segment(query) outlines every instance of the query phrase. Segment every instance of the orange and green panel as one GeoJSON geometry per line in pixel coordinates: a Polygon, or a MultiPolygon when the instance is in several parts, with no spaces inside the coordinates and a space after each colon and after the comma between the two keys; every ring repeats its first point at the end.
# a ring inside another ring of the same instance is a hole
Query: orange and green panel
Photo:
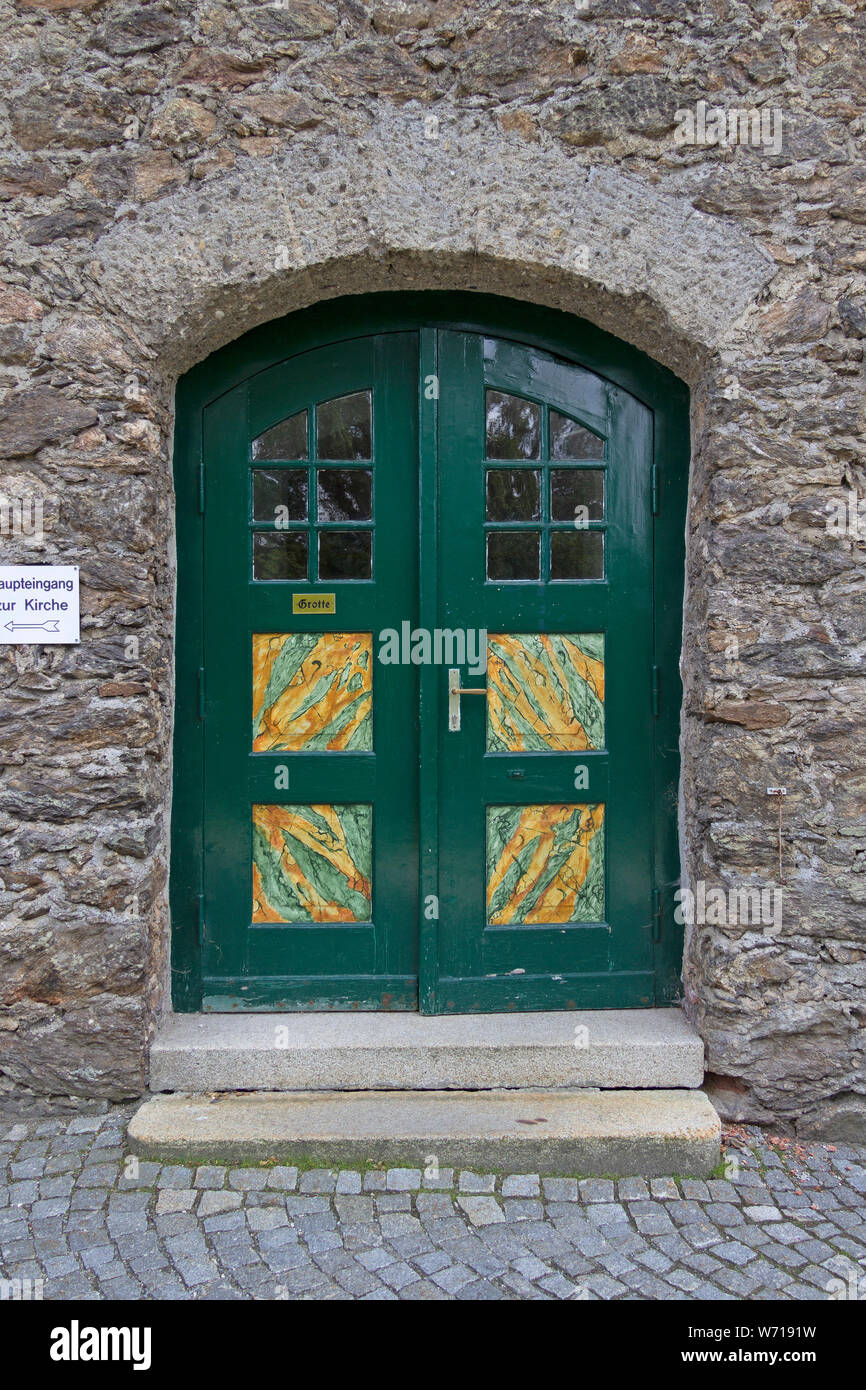
{"type": "Polygon", "coordinates": [[[487,807],[487,920],[491,925],[596,922],[604,921],[604,807],[600,804],[555,804],[487,807]]]}
{"type": "Polygon", "coordinates": [[[604,634],[597,633],[584,634],[490,634],[488,640],[487,750],[493,752],[539,751],[578,751],[604,748],[604,634]]]}
{"type": "Polygon", "coordinates": [[[344,633],[255,634],[253,635],[253,750],[257,752],[284,751],[368,751],[372,749],[372,634],[344,633]]]}
{"type": "Polygon", "coordinates": [[[253,805],[253,922],[365,922],[371,920],[372,805],[361,804],[330,805],[313,804],[305,805],[253,805]]]}

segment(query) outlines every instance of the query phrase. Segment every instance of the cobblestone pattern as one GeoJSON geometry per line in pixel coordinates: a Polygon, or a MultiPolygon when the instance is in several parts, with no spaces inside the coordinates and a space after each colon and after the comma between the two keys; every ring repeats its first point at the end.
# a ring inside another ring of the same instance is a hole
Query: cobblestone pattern
{"type": "Polygon", "coordinates": [[[124,1114],[113,1113],[0,1125],[0,1278],[30,1282],[44,1299],[767,1299],[821,1300],[866,1295],[866,1147],[793,1146],[741,1128],[729,1141],[727,1159],[733,1180],[540,1178],[537,1174],[498,1175],[443,1171],[434,1179],[416,1169],[303,1171],[287,1166],[195,1167],[139,1161],[137,1175],[124,1147],[124,1114]]]}

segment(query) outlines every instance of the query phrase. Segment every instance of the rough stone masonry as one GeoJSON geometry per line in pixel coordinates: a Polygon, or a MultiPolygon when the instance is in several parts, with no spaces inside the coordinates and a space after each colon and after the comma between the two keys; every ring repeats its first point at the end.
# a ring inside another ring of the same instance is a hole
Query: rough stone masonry
{"type": "Polygon", "coordinates": [[[636,345],[686,379],[693,394],[680,808],[684,881],[723,889],[777,885],[776,807],[765,788],[785,785],[782,921],[695,924],[687,933],[683,1003],[705,1039],[714,1098],[726,1115],[846,1140],[866,1133],[866,890],[866,730],[864,564],[863,336],[866,331],[866,18],[860,5],[823,0],[549,0],[545,3],[433,0],[127,3],[123,0],[1,0],[0,209],[0,449],[4,519],[40,503],[43,528],[2,526],[0,562],[81,565],[81,647],[4,647],[0,659],[0,1074],[5,1087],[119,1099],[142,1093],[149,1036],[165,1003],[167,830],[170,807],[174,518],[170,466],[173,392],[180,373],[259,322],[338,294],[390,288],[472,288],[568,309],[636,345]],[[683,117],[738,111],[733,141],[698,144],[683,138],[683,117]],[[776,127],[782,142],[754,142],[747,133],[776,127]],[[827,526],[839,503],[849,525],[827,526]]]}

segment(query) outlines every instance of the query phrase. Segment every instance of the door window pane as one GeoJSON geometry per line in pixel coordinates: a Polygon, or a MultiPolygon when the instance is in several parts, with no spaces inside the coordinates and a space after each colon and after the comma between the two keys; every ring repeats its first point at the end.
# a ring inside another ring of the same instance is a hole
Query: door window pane
{"type": "Polygon", "coordinates": [[[291,520],[305,520],[307,516],[307,469],[286,469],[274,470],[254,469],[252,473],[253,479],[253,516],[256,521],[278,523],[291,520]]]}
{"type": "Polygon", "coordinates": [[[317,452],[319,458],[339,460],[367,460],[372,458],[371,397],[370,391],[362,391],[321,403],[317,408],[318,445],[317,452]]]}
{"type": "Polygon", "coordinates": [[[510,521],[535,520],[540,517],[540,474],[534,470],[518,469],[489,469],[487,473],[486,485],[487,493],[487,520],[492,521],[510,521]]]}
{"type": "Polygon", "coordinates": [[[600,469],[551,470],[551,516],[553,520],[571,520],[576,522],[602,520],[604,513],[604,471],[600,469]]]}
{"type": "Polygon", "coordinates": [[[307,411],[305,410],[288,417],[260,435],[252,441],[252,459],[293,461],[307,458],[307,411]]]}
{"type": "Polygon", "coordinates": [[[489,634],[488,641],[487,691],[487,750],[493,752],[598,750],[604,747],[604,635],[599,633],[575,634],[489,634]]]}
{"type": "Polygon", "coordinates": [[[604,578],[604,536],[602,531],[576,530],[567,532],[554,532],[551,536],[551,580],[582,579],[587,580],[604,578]]]}
{"type": "Polygon", "coordinates": [[[539,576],[539,532],[493,532],[487,536],[487,577],[491,580],[537,580],[539,576]]]}
{"type": "Polygon", "coordinates": [[[604,441],[574,421],[551,409],[550,414],[550,458],[556,460],[570,460],[597,459],[604,458],[604,441]]]}
{"type": "Polygon", "coordinates": [[[319,534],[319,578],[323,580],[366,580],[372,577],[372,532],[326,531],[319,534]]]}
{"type": "Polygon", "coordinates": [[[253,715],[252,746],[254,752],[291,751],[368,751],[372,749],[372,634],[354,633],[253,634],[253,715]]]}
{"type": "Polygon", "coordinates": [[[253,834],[253,922],[360,922],[371,921],[372,805],[359,804],[338,805],[312,804],[304,805],[253,805],[252,810],[253,834]]]}
{"type": "Polygon", "coordinates": [[[551,805],[495,806],[487,807],[487,919],[491,925],[529,925],[604,921],[605,904],[603,804],[555,804],[551,805]]]}
{"type": "Polygon", "coordinates": [[[372,520],[372,472],[364,469],[318,469],[318,518],[323,521],[372,520]]]}
{"type": "Polygon", "coordinates": [[[255,580],[307,580],[307,569],[308,540],[305,532],[260,532],[253,535],[253,576],[255,580]]]}
{"type": "Polygon", "coordinates": [[[486,455],[492,459],[533,459],[539,457],[540,437],[540,407],[536,404],[513,395],[487,390],[486,395],[486,455]]]}

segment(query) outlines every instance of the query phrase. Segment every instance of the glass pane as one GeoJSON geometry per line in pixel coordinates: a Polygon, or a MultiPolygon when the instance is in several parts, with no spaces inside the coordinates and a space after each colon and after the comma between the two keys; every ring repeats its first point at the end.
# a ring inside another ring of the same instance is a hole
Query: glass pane
{"type": "Polygon", "coordinates": [[[602,519],[604,514],[604,471],[600,469],[551,470],[551,516],[553,520],[572,520],[578,528],[584,522],[602,519]]]}
{"type": "Polygon", "coordinates": [[[307,580],[307,561],[308,541],[306,532],[254,533],[253,574],[254,580],[307,580]]]}
{"type": "Polygon", "coordinates": [[[318,457],[324,459],[347,460],[366,460],[372,458],[371,395],[368,390],[337,398],[320,404],[317,408],[318,442],[318,457]]]}
{"type": "Polygon", "coordinates": [[[599,633],[574,634],[490,634],[488,638],[487,750],[493,752],[598,750],[604,747],[604,635],[599,633]]]}
{"type": "Polygon", "coordinates": [[[252,806],[253,833],[253,922],[362,922],[371,920],[372,806],[360,804],[337,805],[312,804],[304,805],[256,805],[252,806]]]}
{"type": "Polygon", "coordinates": [[[517,470],[493,469],[487,471],[487,519],[491,521],[510,521],[533,520],[540,518],[540,474],[533,470],[517,470]]]}
{"type": "Polygon", "coordinates": [[[319,469],[318,474],[318,518],[323,521],[372,520],[372,473],[367,470],[355,469],[351,470],[319,469]]]}
{"type": "Polygon", "coordinates": [[[489,459],[533,459],[539,457],[540,426],[540,409],[538,405],[515,396],[488,390],[486,394],[486,452],[489,459]]]}
{"type": "Polygon", "coordinates": [[[372,575],[372,532],[322,532],[319,536],[319,578],[325,580],[357,580],[370,579],[372,575]]]}
{"type": "Polygon", "coordinates": [[[604,534],[599,531],[554,532],[551,536],[551,579],[600,579],[604,577],[604,534]]]}
{"type": "Polygon", "coordinates": [[[604,441],[574,421],[551,409],[550,414],[550,459],[573,460],[604,458],[604,441]]]}
{"type": "Polygon", "coordinates": [[[278,634],[253,634],[253,715],[252,746],[254,752],[289,751],[368,751],[372,749],[372,634],[310,633],[278,634]]]}
{"type": "Polygon", "coordinates": [[[604,851],[604,805],[594,804],[488,806],[487,810],[487,918],[492,925],[604,921],[605,909],[604,851]]]}
{"type": "Polygon", "coordinates": [[[307,474],[305,469],[289,469],[273,470],[253,469],[253,516],[256,521],[273,522],[278,525],[293,520],[305,520],[307,516],[307,474]]]}
{"type": "Polygon", "coordinates": [[[523,580],[539,578],[539,532],[518,533],[490,533],[487,538],[487,578],[493,580],[523,580]]]}
{"type": "Polygon", "coordinates": [[[275,460],[299,460],[307,458],[307,411],[304,410],[285,419],[260,435],[252,441],[252,459],[275,460]]]}

